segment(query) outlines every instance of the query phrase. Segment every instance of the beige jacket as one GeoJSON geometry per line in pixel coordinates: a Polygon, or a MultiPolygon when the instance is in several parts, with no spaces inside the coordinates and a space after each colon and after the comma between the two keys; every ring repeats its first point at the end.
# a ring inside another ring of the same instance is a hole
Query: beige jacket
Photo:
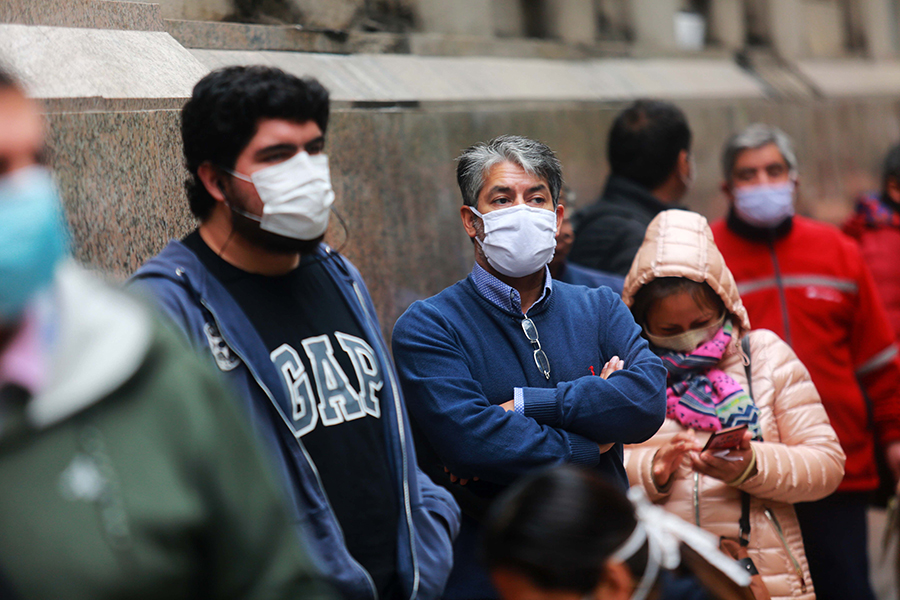
{"type": "MultiPolygon", "coordinates": [[[[677,515],[719,536],[738,537],[741,489],[751,495],[751,530],[749,551],[773,598],[815,599],[798,523],[791,503],[817,500],[834,492],[843,477],[845,457],[807,371],[788,345],[767,329],[749,332],[750,324],[732,276],[716,246],[705,217],[687,211],[671,210],[660,213],[651,223],[624,284],[623,299],[630,307],[639,288],[657,277],[683,277],[708,283],[724,301],[735,328],[734,340],[718,366],[747,390],[740,336],[749,335],[754,399],[760,414],[763,442],[752,442],[756,454],[758,473],[735,489],[721,481],[692,471],[687,460],[675,474],[675,481],[668,493],[659,493],[651,479],[651,464],[656,449],[672,436],[684,429],[678,421],[667,418],[659,432],[645,443],[626,448],[626,465],[631,485],[642,485],[651,500],[677,515]]],[[[702,443],[709,434],[698,431],[702,443]]]]}

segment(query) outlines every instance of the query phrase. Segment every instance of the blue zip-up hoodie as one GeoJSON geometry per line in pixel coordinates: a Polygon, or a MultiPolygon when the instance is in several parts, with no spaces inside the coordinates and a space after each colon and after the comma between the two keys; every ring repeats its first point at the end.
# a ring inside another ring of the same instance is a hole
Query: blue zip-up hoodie
{"type": "MultiPolygon", "coordinates": [[[[288,420],[292,412],[289,391],[269,356],[264,343],[232,296],[207,270],[194,253],[179,241],[171,241],[164,250],[136,271],[130,285],[148,291],[179,326],[198,351],[210,352],[233,384],[256,430],[273,453],[302,535],[321,571],[330,578],[346,600],[377,600],[377,594],[371,577],[349,553],[339,524],[331,508],[313,462],[302,443],[280,419],[288,420]]],[[[406,597],[424,600],[439,599],[452,566],[452,542],[459,530],[459,509],[448,492],[435,484],[418,469],[410,429],[395,371],[380,330],[372,301],[357,269],[344,258],[322,243],[316,251],[377,353],[386,374],[381,403],[391,471],[403,511],[398,524],[398,578],[406,597]]]]}

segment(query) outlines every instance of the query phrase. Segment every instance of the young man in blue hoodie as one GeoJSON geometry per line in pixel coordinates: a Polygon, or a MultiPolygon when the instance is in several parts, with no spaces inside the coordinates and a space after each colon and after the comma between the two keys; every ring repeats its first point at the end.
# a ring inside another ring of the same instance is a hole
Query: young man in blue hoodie
{"type": "Polygon", "coordinates": [[[322,242],[334,196],[324,149],[329,110],[328,92],[314,79],[300,79],[272,67],[225,67],[206,76],[196,86],[182,113],[182,130],[188,178],[186,185],[191,209],[201,224],[182,241],[173,241],[135,274],[134,281],[154,295],[199,351],[211,356],[237,389],[250,418],[274,454],[299,526],[319,567],[348,600],[391,600],[432,599],[440,597],[452,563],[451,544],[459,525],[459,511],[451,496],[418,470],[401,392],[368,292],[356,268],[322,242]]]}
{"type": "Polygon", "coordinates": [[[394,355],[413,422],[421,466],[432,478],[451,489],[463,509],[463,524],[454,548],[455,565],[443,597],[449,600],[497,597],[486,572],[477,559],[477,528],[487,503],[515,479],[538,468],[567,462],[595,469],[625,489],[627,480],[622,460],[623,443],[638,443],[651,437],[664,421],[666,372],[660,360],[649,349],[628,309],[609,288],[589,289],[552,280],[548,267],[556,246],[555,235],[565,212],[558,202],[562,178],[559,161],[546,145],[523,137],[503,136],[467,149],[459,158],[457,176],[464,203],[460,211],[465,232],[474,241],[475,261],[471,275],[432,298],[414,303],[400,318],[393,332],[394,355]]]}

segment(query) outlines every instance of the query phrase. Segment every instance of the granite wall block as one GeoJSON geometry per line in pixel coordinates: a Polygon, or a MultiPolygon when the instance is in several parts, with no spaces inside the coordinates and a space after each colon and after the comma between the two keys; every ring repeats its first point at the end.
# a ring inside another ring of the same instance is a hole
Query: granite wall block
{"type": "Polygon", "coordinates": [[[0,4],[0,23],[13,23],[25,25],[39,25],[63,27],[157,31],[164,31],[164,24],[159,4],[147,2],[102,0],[3,0],[0,4]]]}
{"type": "Polygon", "coordinates": [[[182,167],[179,110],[123,112],[53,113],[49,115],[50,135],[49,147],[73,236],[76,257],[118,279],[126,278],[145,260],[159,251],[170,238],[182,236],[193,227],[182,185],[186,173],[182,167]]]}

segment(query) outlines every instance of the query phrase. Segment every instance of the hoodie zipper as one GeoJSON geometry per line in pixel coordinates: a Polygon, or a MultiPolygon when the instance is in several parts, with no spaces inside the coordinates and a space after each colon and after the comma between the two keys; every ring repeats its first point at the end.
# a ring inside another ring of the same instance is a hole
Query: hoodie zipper
{"type": "Polygon", "coordinates": [[[798,560],[797,560],[789,547],[779,522],[772,511],[767,507],[764,512],[778,535],[782,545],[788,556],[801,583],[801,591],[806,594],[807,588],[806,583],[798,560]]]}
{"type": "MultiPolygon", "coordinates": [[[[326,493],[317,467],[300,439],[295,438],[307,462],[315,476],[319,490],[326,503],[330,514],[337,528],[344,549],[352,564],[364,574],[369,585],[374,600],[379,600],[378,592],[373,579],[366,569],[346,550],[346,538],[326,493]]],[[[276,404],[273,396],[270,391],[257,375],[243,355],[235,349],[235,347],[226,340],[221,328],[218,328],[219,321],[216,314],[203,298],[199,300],[216,322],[219,334],[231,350],[240,358],[255,381],[265,393],[272,403],[276,404]]]]}
{"type": "MultiPolygon", "coordinates": [[[[413,586],[410,600],[414,600],[417,596],[420,578],[412,517],[408,472],[408,459],[405,440],[405,429],[402,417],[402,408],[398,394],[398,385],[394,375],[394,370],[386,354],[384,362],[384,369],[388,374],[392,388],[403,467],[403,486],[404,502],[408,529],[411,554],[413,563],[414,577],[413,586]]],[[[379,341],[383,353],[387,352],[381,333],[376,327],[366,306],[361,292],[356,281],[352,281],[352,285],[372,333],[379,341]]]]}

